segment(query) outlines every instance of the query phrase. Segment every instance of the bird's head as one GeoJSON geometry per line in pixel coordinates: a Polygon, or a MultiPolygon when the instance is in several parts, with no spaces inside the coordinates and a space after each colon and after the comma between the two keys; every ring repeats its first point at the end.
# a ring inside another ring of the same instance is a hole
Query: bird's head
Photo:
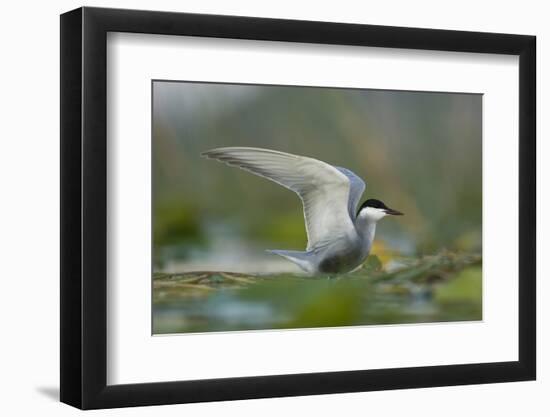
{"type": "Polygon", "coordinates": [[[390,208],[385,205],[382,201],[375,199],[368,199],[362,204],[357,213],[357,217],[363,217],[368,220],[376,222],[381,219],[387,215],[403,215],[404,213],[398,211],[390,208]]]}

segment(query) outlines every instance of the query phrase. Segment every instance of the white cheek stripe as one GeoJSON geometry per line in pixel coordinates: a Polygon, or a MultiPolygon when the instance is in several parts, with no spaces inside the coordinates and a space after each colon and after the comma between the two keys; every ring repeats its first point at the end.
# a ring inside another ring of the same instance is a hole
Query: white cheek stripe
{"type": "Polygon", "coordinates": [[[381,219],[387,215],[387,214],[384,209],[375,208],[371,207],[366,207],[361,210],[360,215],[365,217],[365,218],[373,221],[377,221],[381,219]]]}

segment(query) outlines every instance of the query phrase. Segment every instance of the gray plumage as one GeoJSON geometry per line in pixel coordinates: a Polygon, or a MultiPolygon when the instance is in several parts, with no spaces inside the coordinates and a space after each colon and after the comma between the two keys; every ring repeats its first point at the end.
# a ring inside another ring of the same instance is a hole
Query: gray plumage
{"type": "Polygon", "coordinates": [[[308,242],[306,251],[274,250],[268,251],[290,260],[308,273],[339,273],[351,271],[359,267],[369,254],[375,234],[376,222],[387,214],[402,214],[387,207],[377,200],[367,200],[378,202],[382,206],[372,207],[365,205],[357,214],[357,207],[366,186],[364,181],[348,169],[334,166],[312,158],[266,149],[247,147],[228,147],[209,150],[201,155],[242,169],[270,180],[296,193],[302,201],[308,242]]]}

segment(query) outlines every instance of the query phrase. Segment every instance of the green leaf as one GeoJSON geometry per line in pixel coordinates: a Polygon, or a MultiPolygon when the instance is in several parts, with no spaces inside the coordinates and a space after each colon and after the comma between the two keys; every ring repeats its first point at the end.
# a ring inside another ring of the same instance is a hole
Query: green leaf
{"type": "Polygon", "coordinates": [[[461,271],[454,278],[450,279],[448,284],[438,287],[435,292],[435,300],[444,304],[449,303],[468,302],[481,304],[482,292],[482,271],[480,266],[470,267],[461,271]]]}

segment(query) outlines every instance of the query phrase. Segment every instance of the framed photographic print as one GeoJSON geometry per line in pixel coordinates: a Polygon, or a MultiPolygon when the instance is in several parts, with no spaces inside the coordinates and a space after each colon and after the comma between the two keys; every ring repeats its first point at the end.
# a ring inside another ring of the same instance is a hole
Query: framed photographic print
{"type": "Polygon", "coordinates": [[[536,375],[535,328],[535,38],[531,36],[82,7],[61,16],[61,401],[85,409],[531,380],[536,375]]]}

